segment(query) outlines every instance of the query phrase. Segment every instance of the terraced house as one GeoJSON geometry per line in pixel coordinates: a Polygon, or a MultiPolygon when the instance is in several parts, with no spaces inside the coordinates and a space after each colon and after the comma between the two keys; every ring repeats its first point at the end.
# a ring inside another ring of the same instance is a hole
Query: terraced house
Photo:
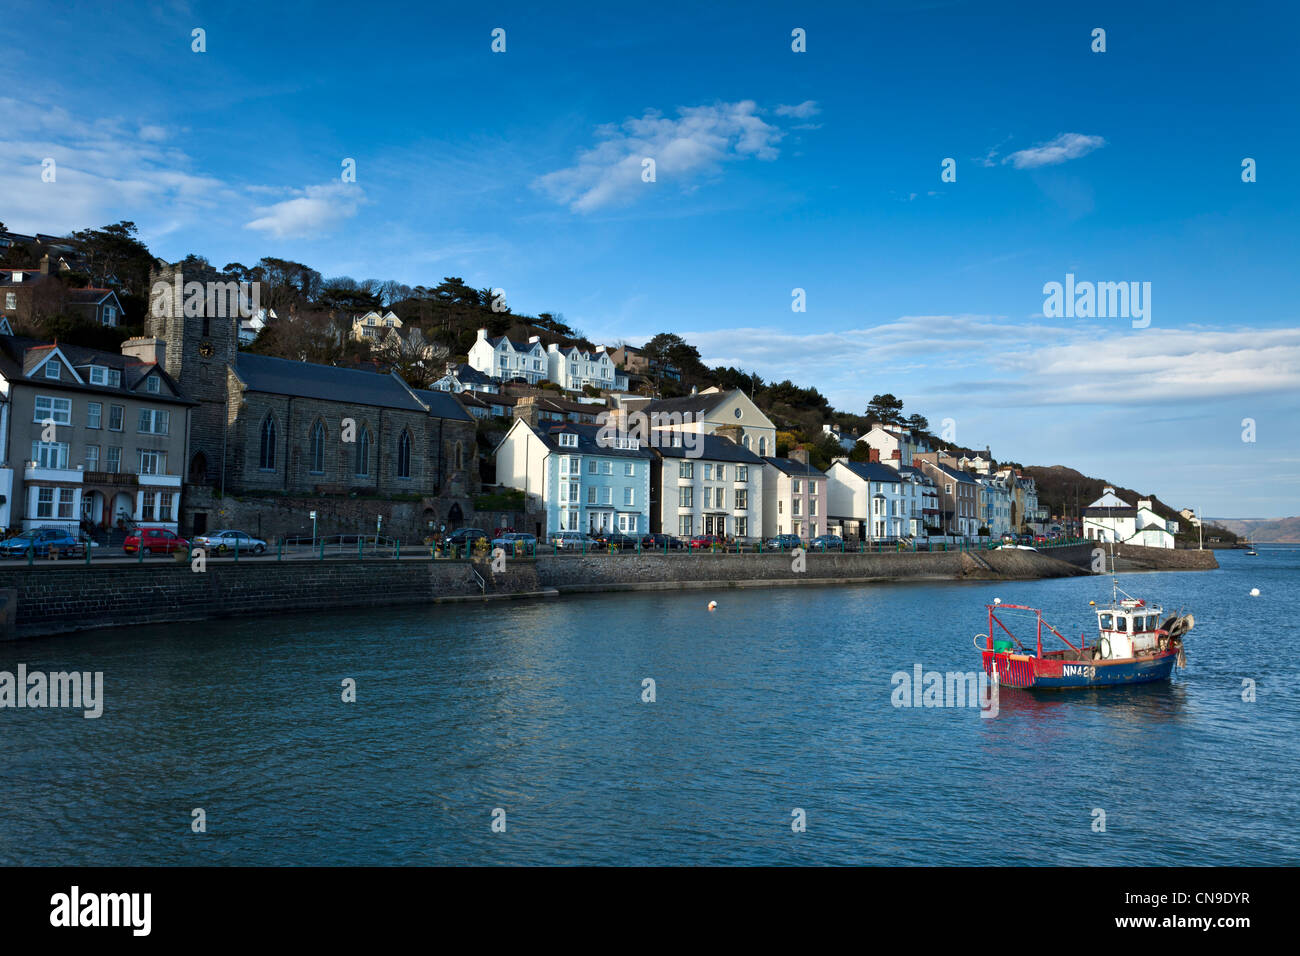
{"type": "Polygon", "coordinates": [[[531,505],[540,504],[546,515],[545,528],[528,529],[540,537],[558,531],[647,533],[650,529],[651,452],[634,438],[616,439],[611,446],[598,440],[603,426],[571,423],[541,423],[518,418],[495,449],[498,484],[524,491],[531,505]]]}
{"type": "Polygon", "coordinates": [[[764,483],[765,471],[763,460],[736,442],[740,426],[733,426],[732,433],[702,436],[700,444],[691,449],[684,447],[679,434],[654,448],[655,457],[652,468],[652,501],[650,530],[686,538],[702,534],[746,540],[759,538],[763,530],[764,483]]]}
{"type": "Polygon", "coordinates": [[[70,529],[105,529],[131,521],[177,530],[189,419],[195,405],[136,338],[123,344],[121,354],[0,334],[0,445],[4,459],[0,469],[0,526],[13,527],[61,526],[70,529]]]}
{"type": "Polygon", "coordinates": [[[486,329],[477,329],[477,339],[468,352],[468,365],[494,380],[505,381],[520,378],[532,385],[548,378],[548,359],[538,336],[531,337],[526,343],[516,342],[505,337],[489,338],[486,329]]]}
{"type": "Polygon", "coordinates": [[[767,472],[764,477],[763,536],[770,537],[780,534],[793,534],[807,540],[827,532],[827,475],[809,465],[807,449],[792,449],[788,458],[768,457],[764,459],[767,472]]]}

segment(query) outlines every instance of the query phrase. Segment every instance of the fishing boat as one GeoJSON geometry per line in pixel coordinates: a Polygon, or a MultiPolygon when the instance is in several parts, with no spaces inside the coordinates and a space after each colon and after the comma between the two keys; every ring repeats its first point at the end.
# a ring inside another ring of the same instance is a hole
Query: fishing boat
{"type": "Polygon", "coordinates": [[[1097,617],[1097,637],[1090,644],[1082,633],[1075,645],[1042,617],[1041,610],[1027,606],[1000,603],[988,604],[988,632],[974,638],[985,672],[1002,686],[1039,689],[1065,689],[1128,685],[1169,679],[1174,665],[1185,666],[1184,635],[1195,625],[1192,615],[1164,614],[1162,607],[1133,598],[1116,588],[1115,599],[1103,607],[1091,602],[1097,617]],[[1035,633],[1028,644],[1016,636],[999,615],[1011,610],[1035,615],[1035,633]],[[1044,629],[1066,645],[1058,649],[1043,649],[1044,629]]]}

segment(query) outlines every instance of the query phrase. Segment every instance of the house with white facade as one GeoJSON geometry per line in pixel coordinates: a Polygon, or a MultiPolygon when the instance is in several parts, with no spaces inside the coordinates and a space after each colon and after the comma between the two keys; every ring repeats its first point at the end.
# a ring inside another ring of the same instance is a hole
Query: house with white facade
{"type": "Polygon", "coordinates": [[[877,423],[872,423],[872,428],[857,439],[876,453],[880,462],[893,468],[913,464],[915,456],[929,451],[928,442],[909,428],[897,425],[877,423]]]}
{"type": "Polygon", "coordinates": [[[1004,479],[995,475],[979,475],[976,480],[980,487],[979,498],[979,516],[982,525],[987,528],[992,537],[1000,537],[1016,530],[1012,523],[1013,492],[1004,479]]]}
{"type": "Polygon", "coordinates": [[[826,475],[809,464],[806,449],[793,449],[788,458],[766,457],[765,462],[763,514],[763,536],[767,538],[780,534],[793,534],[807,540],[826,533],[828,508],[826,475]]]}
{"type": "Polygon", "coordinates": [[[669,442],[654,447],[655,459],[652,470],[652,495],[651,530],[685,538],[701,534],[735,538],[744,542],[758,538],[763,532],[765,466],[762,459],[724,435],[707,435],[689,448],[682,444],[680,434],[675,434],[669,442]]]}
{"type": "Polygon", "coordinates": [[[845,458],[835,458],[826,473],[830,531],[847,538],[870,543],[926,535],[925,509],[934,492],[934,486],[916,469],[896,470],[877,462],[855,462],[845,458]]]}
{"type": "Polygon", "coordinates": [[[564,347],[552,342],[547,348],[547,378],[552,382],[567,390],[580,391],[587,385],[604,390],[613,390],[616,386],[616,371],[615,366],[604,346],[597,346],[593,353],[573,346],[564,347]]]}
{"type": "Polygon", "coordinates": [[[431,385],[432,389],[456,393],[461,393],[471,390],[495,394],[501,390],[498,381],[493,379],[469,365],[464,363],[447,363],[445,374],[431,385]]]}
{"type": "Polygon", "coordinates": [[[477,337],[468,354],[468,364],[480,372],[498,381],[507,381],[517,378],[523,379],[529,384],[536,384],[547,379],[548,373],[547,355],[540,342],[540,336],[531,336],[525,344],[503,337],[489,338],[486,329],[477,329],[477,337]]]}
{"type": "Polygon", "coordinates": [[[521,490],[544,510],[546,517],[545,535],[561,530],[596,533],[616,531],[632,535],[649,533],[652,452],[634,439],[617,439],[612,446],[599,441],[601,426],[570,423],[542,423],[534,425],[518,417],[495,450],[497,481],[500,485],[521,490]]]}
{"type": "Polygon", "coordinates": [[[1177,522],[1160,517],[1152,508],[1152,501],[1144,499],[1132,505],[1120,498],[1111,487],[1105,487],[1101,497],[1087,506],[1083,511],[1084,537],[1095,540],[1171,549],[1175,547],[1174,534],[1178,531],[1177,522]]]}

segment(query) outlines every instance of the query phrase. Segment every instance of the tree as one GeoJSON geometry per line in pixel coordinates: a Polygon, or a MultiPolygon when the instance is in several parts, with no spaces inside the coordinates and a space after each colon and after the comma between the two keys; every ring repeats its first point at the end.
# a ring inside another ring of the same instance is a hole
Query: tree
{"type": "Polygon", "coordinates": [[[884,424],[902,424],[902,416],[903,402],[890,393],[874,395],[866,410],[867,417],[877,420],[884,424]]]}
{"type": "Polygon", "coordinates": [[[913,414],[906,419],[906,426],[914,432],[923,433],[928,433],[929,429],[929,423],[927,418],[918,414],[913,414]]]}
{"type": "Polygon", "coordinates": [[[95,285],[106,285],[116,280],[129,291],[139,295],[146,295],[149,272],[154,263],[154,259],[145,245],[136,238],[137,228],[134,222],[124,221],[98,229],[87,229],[74,232],[68,237],[78,245],[86,259],[86,268],[95,285]]]}

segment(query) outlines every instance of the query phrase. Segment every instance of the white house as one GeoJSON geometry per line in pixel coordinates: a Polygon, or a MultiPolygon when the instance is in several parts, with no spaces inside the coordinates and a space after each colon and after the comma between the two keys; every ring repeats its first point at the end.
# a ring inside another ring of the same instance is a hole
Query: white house
{"type": "Polygon", "coordinates": [[[1154,511],[1150,500],[1139,500],[1135,507],[1118,497],[1112,487],[1105,487],[1101,497],[1086,507],[1083,512],[1084,537],[1096,540],[1172,549],[1175,545],[1173,532],[1177,531],[1177,523],[1165,520],[1154,511]]]}
{"type": "Polygon", "coordinates": [[[588,385],[604,390],[613,390],[616,386],[616,369],[604,346],[597,346],[593,353],[570,346],[564,348],[553,342],[547,349],[547,378],[565,389],[577,391],[588,385]]]}
{"type": "Polygon", "coordinates": [[[826,495],[827,482],[826,475],[808,464],[806,449],[793,449],[790,458],[768,457],[764,459],[766,470],[763,479],[763,536],[770,537],[780,534],[794,534],[806,541],[826,533],[828,505],[826,495]]]}
{"type": "Polygon", "coordinates": [[[686,538],[701,534],[752,540],[763,534],[765,464],[763,460],[723,435],[706,435],[699,445],[688,449],[681,442],[661,444],[654,448],[656,457],[652,486],[651,530],[686,538]]]}
{"type": "Polygon", "coordinates": [[[1014,531],[1012,520],[1014,493],[1003,478],[995,475],[991,476],[980,475],[976,479],[980,487],[979,517],[982,525],[988,528],[991,536],[998,537],[1014,531]]]}
{"type": "Polygon", "coordinates": [[[898,468],[902,465],[913,465],[915,456],[929,451],[928,443],[918,435],[914,434],[908,427],[873,423],[872,428],[865,434],[859,437],[858,441],[864,443],[878,454],[878,460],[892,468],[898,468]]]}
{"type": "Polygon", "coordinates": [[[835,458],[827,472],[827,495],[831,527],[847,538],[854,537],[867,542],[925,535],[926,502],[933,509],[934,486],[918,469],[896,470],[877,462],[853,462],[846,458],[835,458]]]}
{"type": "Polygon", "coordinates": [[[523,378],[530,385],[547,379],[548,370],[546,353],[543,349],[537,336],[530,337],[526,343],[515,342],[505,337],[489,338],[486,329],[477,329],[477,337],[468,354],[468,364],[479,372],[499,381],[506,381],[516,378],[523,378]]]}
{"type": "Polygon", "coordinates": [[[471,390],[495,394],[500,391],[498,382],[467,364],[448,363],[445,374],[431,385],[431,388],[441,391],[460,393],[471,390]]]}

